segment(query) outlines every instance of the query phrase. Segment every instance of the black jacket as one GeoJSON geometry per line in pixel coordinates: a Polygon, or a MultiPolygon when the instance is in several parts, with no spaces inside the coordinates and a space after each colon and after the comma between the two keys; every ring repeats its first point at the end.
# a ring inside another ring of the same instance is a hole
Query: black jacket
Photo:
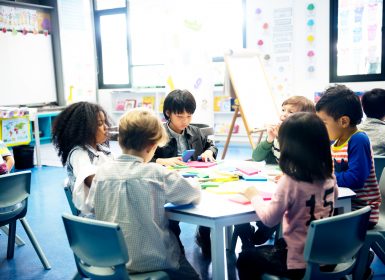
{"type": "MultiPolygon", "coordinates": [[[[213,153],[213,157],[216,158],[218,149],[215,147],[214,143],[205,136],[204,136],[199,128],[192,125],[190,125],[186,128],[185,135],[188,149],[195,149],[195,153],[192,157],[192,160],[197,160],[197,157],[207,150],[211,150],[213,153]]],[[[158,147],[155,152],[153,159],[151,161],[155,162],[157,158],[169,158],[178,156],[177,144],[177,140],[170,134],[166,122],[164,125],[166,130],[169,135],[169,142],[163,147],[158,147]]]]}

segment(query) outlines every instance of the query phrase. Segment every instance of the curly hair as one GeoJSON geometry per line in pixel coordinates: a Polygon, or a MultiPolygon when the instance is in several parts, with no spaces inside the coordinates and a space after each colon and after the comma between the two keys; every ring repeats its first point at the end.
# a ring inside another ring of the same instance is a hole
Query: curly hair
{"type": "Polygon", "coordinates": [[[70,105],[61,112],[54,120],[52,131],[53,138],[52,139],[54,145],[62,162],[63,166],[66,164],[69,153],[75,146],[79,146],[83,147],[88,144],[92,145],[95,143],[95,139],[98,128],[98,122],[99,113],[101,112],[105,115],[107,127],[110,127],[106,112],[100,105],[88,102],[79,102],[70,105]]]}

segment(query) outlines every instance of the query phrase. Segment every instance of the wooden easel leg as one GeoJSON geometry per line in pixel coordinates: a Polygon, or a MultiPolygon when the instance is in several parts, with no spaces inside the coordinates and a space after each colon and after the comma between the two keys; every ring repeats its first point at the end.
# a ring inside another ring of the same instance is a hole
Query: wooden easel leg
{"type": "Polygon", "coordinates": [[[225,158],[227,151],[228,147],[232,134],[235,123],[239,113],[239,107],[236,107],[234,113],[230,127],[228,133],[227,138],[225,143],[224,148],[221,159],[223,160],[225,158]]]}

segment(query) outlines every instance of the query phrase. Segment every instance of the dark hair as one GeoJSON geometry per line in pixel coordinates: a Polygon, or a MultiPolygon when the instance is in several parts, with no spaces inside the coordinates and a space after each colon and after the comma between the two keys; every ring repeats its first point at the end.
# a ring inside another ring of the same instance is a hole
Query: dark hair
{"type": "Polygon", "coordinates": [[[362,95],[362,105],[364,112],[365,113],[367,117],[379,119],[383,119],[385,116],[385,89],[376,88],[364,93],[366,94],[362,95]]]}
{"type": "Polygon", "coordinates": [[[170,119],[166,112],[173,113],[182,113],[186,111],[187,113],[192,114],[195,112],[196,106],[196,102],[194,97],[189,91],[185,90],[181,90],[177,89],[170,92],[166,97],[164,101],[163,109],[163,113],[166,120],[170,119]]]}
{"type": "Polygon", "coordinates": [[[315,109],[314,102],[307,98],[303,96],[291,96],[282,103],[282,106],[287,105],[292,105],[297,107],[297,111],[300,112],[310,112],[315,113],[315,109]]]}
{"type": "Polygon", "coordinates": [[[61,159],[62,164],[65,165],[70,151],[76,146],[81,146],[83,147],[88,144],[94,144],[96,135],[98,128],[98,118],[100,112],[104,113],[107,126],[110,126],[105,110],[99,105],[87,102],[79,102],[70,105],[63,110],[54,120],[52,131],[53,136],[52,140],[54,145],[58,152],[58,155],[61,159]]]}
{"type": "Polygon", "coordinates": [[[328,88],[322,95],[320,99],[316,104],[316,112],[323,111],[330,116],[335,120],[339,120],[338,119],[343,116],[348,116],[350,119],[350,126],[354,126],[360,123],[363,116],[361,105],[359,98],[354,92],[347,87],[343,85],[337,85],[328,88]]]}
{"type": "Polygon", "coordinates": [[[287,118],[281,125],[278,134],[278,139],[280,147],[280,151],[279,166],[284,173],[296,180],[308,182],[312,183],[317,180],[325,180],[332,177],[333,171],[330,143],[327,130],[322,120],[316,114],[307,112],[298,112],[287,118]]]}

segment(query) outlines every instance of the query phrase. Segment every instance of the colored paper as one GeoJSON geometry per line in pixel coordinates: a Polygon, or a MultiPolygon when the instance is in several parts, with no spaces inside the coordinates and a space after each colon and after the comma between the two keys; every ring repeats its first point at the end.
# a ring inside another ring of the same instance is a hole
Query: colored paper
{"type": "Polygon", "coordinates": [[[237,171],[238,170],[247,175],[252,175],[256,174],[260,172],[260,170],[252,167],[237,167],[237,171]]]}
{"type": "Polygon", "coordinates": [[[218,163],[214,162],[209,162],[193,161],[189,161],[188,163],[187,161],[187,165],[190,167],[197,168],[206,168],[214,166],[218,163]]]}

